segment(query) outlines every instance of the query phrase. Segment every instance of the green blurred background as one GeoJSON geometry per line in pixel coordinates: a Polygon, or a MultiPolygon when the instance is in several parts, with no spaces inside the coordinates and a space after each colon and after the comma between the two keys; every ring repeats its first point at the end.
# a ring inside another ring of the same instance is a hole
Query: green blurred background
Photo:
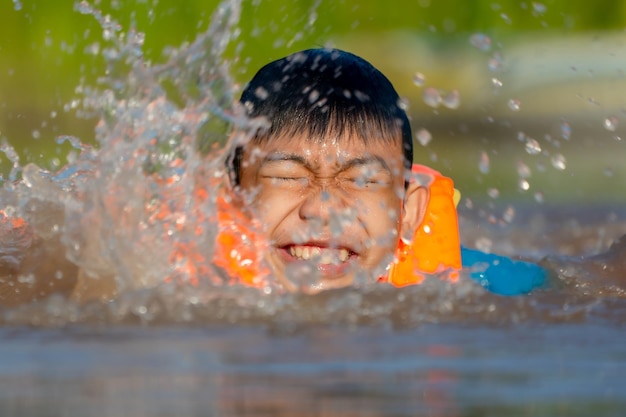
{"type": "MultiPolygon", "coordinates": [[[[624,157],[626,114],[626,1],[546,0],[539,2],[504,0],[449,1],[439,0],[358,1],[302,0],[244,0],[238,35],[226,54],[236,80],[242,85],[262,64],[302,48],[330,45],[360,54],[388,75],[406,101],[415,132],[422,130],[415,157],[453,177],[465,196],[496,201],[626,203],[624,157]],[[457,92],[461,102],[433,107],[425,103],[426,91],[457,92]],[[520,180],[528,180],[528,190],[520,188],[520,180]]],[[[73,0],[0,0],[0,136],[18,150],[22,163],[31,162],[54,170],[65,163],[69,145],[56,145],[57,135],[73,135],[85,142],[93,142],[95,119],[76,114],[80,107],[78,85],[96,85],[96,79],[104,73],[102,29],[93,17],[75,12],[73,0]]],[[[178,47],[205,31],[219,2],[214,0],[92,1],[93,5],[118,21],[126,30],[133,25],[145,35],[145,58],[152,63],[162,62],[164,47],[178,47]]],[[[6,177],[12,164],[0,154],[0,172],[6,177]]]]}

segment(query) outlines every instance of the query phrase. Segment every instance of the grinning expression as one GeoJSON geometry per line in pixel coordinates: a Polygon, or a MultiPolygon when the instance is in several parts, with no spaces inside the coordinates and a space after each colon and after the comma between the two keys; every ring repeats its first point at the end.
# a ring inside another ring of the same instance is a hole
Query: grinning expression
{"type": "Polygon", "coordinates": [[[367,144],[360,138],[345,134],[338,138],[321,141],[311,140],[303,136],[283,136],[247,146],[242,157],[240,187],[246,199],[264,225],[270,244],[268,260],[278,277],[288,289],[312,292],[350,285],[358,273],[374,278],[383,274],[392,259],[403,229],[414,229],[421,218],[421,206],[425,205],[427,194],[426,189],[411,185],[407,191],[404,187],[404,167],[401,141],[370,140],[367,144]],[[403,216],[410,208],[404,204],[410,205],[411,215],[403,216]],[[307,275],[306,283],[299,278],[307,275]],[[416,198],[406,199],[410,195],[416,198]]]}

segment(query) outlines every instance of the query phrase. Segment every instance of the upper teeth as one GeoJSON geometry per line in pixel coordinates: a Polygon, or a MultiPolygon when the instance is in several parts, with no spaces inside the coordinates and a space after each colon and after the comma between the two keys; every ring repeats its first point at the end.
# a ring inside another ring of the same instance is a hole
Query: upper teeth
{"type": "Polygon", "coordinates": [[[297,246],[290,246],[289,251],[292,256],[299,259],[306,260],[315,259],[321,264],[335,264],[346,261],[349,256],[349,251],[346,249],[336,249],[322,248],[314,246],[297,246]]]}

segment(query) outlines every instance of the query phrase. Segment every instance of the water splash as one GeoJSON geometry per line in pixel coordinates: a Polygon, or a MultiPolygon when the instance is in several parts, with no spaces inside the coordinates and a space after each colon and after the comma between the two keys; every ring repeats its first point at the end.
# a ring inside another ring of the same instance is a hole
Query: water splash
{"type": "Polygon", "coordinates": [[[457,109],[459,108],[461,104],[461,100],[459,91],[455,90],[454,90],[445,94],[442,99],[442,103],[446,108],[451,109],[457,109]]]}
{"type": "MultiPolygon", "coordinates": [[[[42,302],[7,311],[1,318],[6,322],[34,324],[77,322],[148,322],[161,320],[228,323],[265,321],[276,319],[309,322],[361,323],[387,319],[389,311],[399,322],[419,323],[467,317],[478,312],[510,311],[511,305],[519,306],[515,317],[503,315],[498,319],[513,321],[527,313],[543,314],[526,299],[500,301],[467,278],[457,285],[443,283],[435,277],[421,286],[400,291],[384,286],[359,287],[313,297],[280,294],[270,281],[261,290],[228,285],[229,277],[210,261],[217,231],[216,212],[217,197],[226,185],[224,167],[225,148],[233,145],[225,136],[232,126],[246,126],[254,121],[245,120],[233,104],[235,87],[223,51],[237,38],[241,1],[230,1],[220,4],[208,30],[187,47],[169,50],[166,62],[152,67],[143,60],[144,35],[131,26],[125,34],[121,25],[86,1],[76,4],[76,10],[96,19],[102,27],[102,41],[90,46],[90,52],[103,55],[109,66],[97,86],[81,86],[82,98],[68,103],[67,108],[97,113],[101,117],[96,132],[98,147],[84,146],[78,138],[62,137],[58,141],[71,143],[70,163],[53,173],[31,164],[21,167],[16,152],[5,142],[0,148],[12,164],[10,180],[0,192],[5,207],[1,217],[17,215],[28,220],[30,225],[13,243],[20,245],[35,234],[41,237],[33,253],[65,258],[65,248],[80,276],[96,282],[113,278],[122,290],[112,301],[87,308],[61,297],[51,297],[42,302]]],[[[17,262],[33,262],[34,270],[16,277],[21,288],[38,290],[39,277],[53,278],[45,283],[61,281],[77,271],[56,265],[51,268],[25,256],[11,258],[17,262]]],[[[424,102],[432,107],[458,108],[461,94],[427,87],[424,91],[424,102]]],[[[489,216],[489,224],[514,223],[521,216],[509,205],[500,218],[489,216]]],[[[530,168],[521,161],[516,165],[520,189],[529,190],[530,168]]],[[[489,251],[503,248],[495,240],[483,237],[472,241],[478,248],[489,251]]],[[[495,51],[489,59],[489,70],[501,71],[504,57],[495,51]]],[[[418,130],[416,140],[425,147],[433,140],[429,130],[418,130]]],[[[491,51],[491,40],[476,38],[471,44],[482,51],[491,51]]],[[[480,173],[490,172],[489,154],[482,152],[479,163],[480,173]]],[[[568,141],[571,132],[568,123],[561,124],[561,136],[568,141]]],[[[565,166],[565,157],[553,155],[553,167],[565,166]]],[[[487,194],[494,200],[500,197],[499,188],[491,187],[487,194]]],[[[417,73],[413,83],[422,88],[425,78],[417,73]]],[[[542,192],[533,193],[537,202],[544,201],[542,192]]],[[[503,83],[494,76],[492,83],[497,88],[503,83]]],[[[2,251],[13,250],[3,240],[2,251]]],[[[465,207],[473,207],[472,201],[465,198],[465,207]]],[[[315,22],[318,15],[311,13],[308,20],[315,22]]]]}
{"type": "Polygon", "coordinates": [[[416,72],[413,77],[413,83],[418,87],[423,87],[425,83],[425,76],[424,74],[420,72],[416,72]]]}
{"type": "Polygon", "coordinates": [[[560,127],[561,137],[566,140],[570,140],[572,131],[571,127],[569,123],[564,121],[565,122],[562,122],[560,127]]]}
{"type": "MultiPolygon", "coordinates": [[[[99,149],[83,145],[78,138],[60,137],[58,143],[69,141],[76,154],[69,158],[72,162],[54,174],[30,164],[21,169],[16,152],[5,141],[0,148],[14,165],[9,178],[15,182],[21,170],[23,180],[15,185],[19,193],[7,196],[18,199],[16,214],[31,223],[38,236],[47,236],[67,247],[67,258],[80,269],[79,280],[94,282],[114,281],[119,293],[156,286],[167,282],[193,283],[201,280],[220,285],[228,282],[228,277],[211,261],[217,234],[216,207],[218,198],[224,185],[224,154],[229,126],[245,127],[251,122],[242,117],[233,103],[234,86],[223,54],[230,41],[236,37],[241,5],[239,1],[224,2],[217,10],[210,27],[185,49],[171,50],[169,58],[164,64],[150,66],[143,61],[144,36],[133,28],[123,34],[121,25],[84,0],[75,5],[77,11],[95,18],[102,28],[104,44],[101,51],[107,62],[107,73],[99,79],[99,87],[81,86],[84,98],[72,101],[71,106],[101,117],[95,131],[99,149]],[[37,214],[45,209],[58,214],[45,221],[37,214]]],[[[54,268],[45,275],[55,275],[59,270],[54,268]]]]}
{"type": "Polygon", "coordinates": [[[605,118],[603,122],[603,127],[607,130],[611,132],[615,132],[616,131],[619,124],[619,119],[615,116],[610,116],[606,118],[605,118]]]}
{"type": "Polygon", "coordinates": [[[495,199],[499,197],[500,196],[500,192],[498,188],[492,187],[487,190],[487,192],[488,196],[493,199],[495,199]]]}
{"type": "Polygon", "coordinates": [[[516,112],[520,110],[521,108],[521,101],[517,99],[511,99],[508,101],[508,105],[509,109],[516,112]]]}
{"type": "Polygon", "coordinates": [[[420,128],[415,134],[415,137],[418,143],[423,146],[427,146],[432,140],[432,134],[428,130],[424,128],[420,128]]]}
{"type": "Polygon", "coordinates": [[[3,138],[0,144],[0,152],[4,153],[4,154],[11,163],[12,167],[9,176],[9,181],[15,181],[17,178],[21,170],[21,168],[19,160],[19,156],[13,147],[3,138]]]}
{"type": "Polygon", "coordinates": [[[495,77],[492,77],[491,80],[492,86],[496,88],[499,88],[503,86],[503,82],[499,79],[495,77]]]}
{"type": "Polygon", "coordinates": [[[488,155],[485,151],[481,151],[478,166],[479,166],[479,170],[482,174],[486,174],[489,173],[490,169],[490,160],[488,155]]]}
{"type": "Polygon", "coordinates": [[[532,155],[536,155],[542,152],[542,150],[541,146],[537,140],[533,138],[529,137],[526,137],[525,149],[528,154],[532,155]]]}
{"type": "Polygon", "coordinates": [[[477,33],[470,36],[470,44],[475,48],[481,51],[486,52],[490,50],[492,45],[491,37],[481,33],[477,33]]]}
{"type": "Polygon", "coordinates": [[[566,169],[566,157],[561,154],[557,154],[553,156],[552,155],[551,161],[554,168],[558,170],[562,171],[566,169]]]}
{"type": "Polygon", "coordinates": [[[461,104],[461,99],[460,94],[458,90],[454,90],[447,92],[433,87],[429,87],[424,90],[422,95],[424,103],[433,108],[436,108],[442,105],[445,107],[453,110],[459,108],[461,104]]]}
{"type": "Polygon", "coordinates": [[[488,59],[487,66],[490,72],[498,72],[502,70],[504,65],[504,57],[501,52],[496,52],[488,59]]]}
{"type": "Polygon", "coordinates": [[[423,100],[425,104],[433,108],[437,108],[441,103],[442,100],[440,91],[436,88],[432,87],[429,87],[424,90],[423,95],[423,100]]]}
{"type": "Polygon", "coordinates": [[[533,13],[537,15],[543,15],[547,10],[547,6],[546,8],[545,4],[538,2],[532,2],[532,5],[533,13]]]}

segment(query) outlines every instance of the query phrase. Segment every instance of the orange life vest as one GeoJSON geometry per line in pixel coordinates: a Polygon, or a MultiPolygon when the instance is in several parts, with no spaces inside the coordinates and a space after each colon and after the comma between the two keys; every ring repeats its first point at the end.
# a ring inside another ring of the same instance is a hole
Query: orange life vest
{"type": "MultiPolygon", "coordinates": [[[[458,193],[454,188],[453,181],[434,170],[425,166],[414,164],[412,170],[414,174],[427,175],[431,180],[429,187],[429,200],[423,221],[411,241],[406,243],[400,240],[395,256],[396,260],[390,267],[388,274],[380,280],[387,281],[396,286],[419,284],[427,274],[447,273],[446,277],[454,281],[458,278],[458,272],[461,268],[461,250],[456,209],[458,193]]],[[[265,240],[259,233],[258,224],[256,228],[224,197],[219,197],[218,202],[218,235],[216,241],[216,249],[213,262],[246,285],[260,286],[269,271],[264,268],[258,243],[265,240]]]]}

